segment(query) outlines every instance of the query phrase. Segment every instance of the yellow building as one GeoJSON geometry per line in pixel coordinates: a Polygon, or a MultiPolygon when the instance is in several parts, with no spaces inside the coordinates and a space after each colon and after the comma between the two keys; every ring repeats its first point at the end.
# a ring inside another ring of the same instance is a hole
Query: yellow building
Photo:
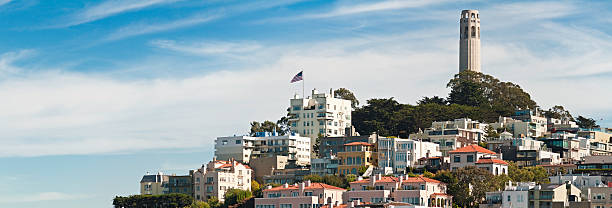
{"type": "Polygon", "coordinates": [[[338,157],[341,161],[338,167],[338,173],[342,175],[353,174],[358,175],[360,167],[363,166],[369,167],[370,166],[377,166],[376,155],[374,152],[375,146],[372,144],[364,142],[353,142],[344,145],[344,152],[339,152],[338,157]]]}

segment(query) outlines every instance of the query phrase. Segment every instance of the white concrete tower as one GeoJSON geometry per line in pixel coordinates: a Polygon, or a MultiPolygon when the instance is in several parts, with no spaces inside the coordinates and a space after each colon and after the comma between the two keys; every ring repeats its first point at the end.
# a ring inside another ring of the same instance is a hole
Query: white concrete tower
{"type": "Polygon", "coordinates": [[[459,66],[459,71],[470,70],[478,72],[481,72],[481,55],[480,51],[481,47],[480,42],[480,23],[479,14],[478,10],[464,10],[461,12],[460,25],[460,43],[459,66]]]}

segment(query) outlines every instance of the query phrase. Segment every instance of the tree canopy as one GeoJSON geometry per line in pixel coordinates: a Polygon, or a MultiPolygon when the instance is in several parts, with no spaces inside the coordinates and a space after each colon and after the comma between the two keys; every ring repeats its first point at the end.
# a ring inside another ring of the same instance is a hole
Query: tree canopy
{"type": "Polygon", "coordinates": [[[185,194],[173,193],[174,194],[152,195],[134,195],[126,197],[120,196],[116,196],[113,201],[114,207],[121,208],[130,208],[153,207],[181,208],[193,205],[192,204],[193,198],[190,196],[185,194]]]}
{"type": "Polygon", "coordinates": [[[340,88],[333,91],[337,98],[338,97],[346,100],[350,100],[352,108],[356,108],[359,104],[359,101],[351,91],[345,88],[340,88]]]}
{"type": "Polygon", "coordinates": [[[595,120],[594,119],[581,116],[579,116],[574,120],[576,120],[576,124],[581,128],[591,129],[593,128],[597,128],[601,126],[597,125],[595,120]]]}

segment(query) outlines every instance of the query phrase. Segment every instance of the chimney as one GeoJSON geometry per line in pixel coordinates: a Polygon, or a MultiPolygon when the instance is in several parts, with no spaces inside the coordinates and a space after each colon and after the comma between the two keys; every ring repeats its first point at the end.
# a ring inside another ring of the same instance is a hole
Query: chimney
{"type": "Polygon", "coordinates": [[[305,184],[306,183],[303,182],[299,183],[299,192],[302,193],[303,193],[305,188],[305,184]]]}
{"type": "Polygon", "coordinates": [[[370,186],[375,187],[376,177],[377,176],[373,175],[370,177],[370,186]]]}
{"type": "Polygon", "coordinates": [[[272,187],[273,186],[270,185],[266,186],[265,190],[266,189],[272,189],[272,187]]]}
{"type": "Polygon", "coordinates": [[[377,179],[375,180],[381,180],[382,178],[382,174],[377,174],[376,177],[377,175],[377,179]]]}
{"type": "Polygon", "coordinates": [[[283,188],[288,188],[289,185],[286,183],[284,185],[283,183],[283,188]]]}
{"type": "Polygon", "coordinates": [[[305,187],[310,187],[311,185],[311,181],[309,180],[308,179],[305,183],[305,187]]]}

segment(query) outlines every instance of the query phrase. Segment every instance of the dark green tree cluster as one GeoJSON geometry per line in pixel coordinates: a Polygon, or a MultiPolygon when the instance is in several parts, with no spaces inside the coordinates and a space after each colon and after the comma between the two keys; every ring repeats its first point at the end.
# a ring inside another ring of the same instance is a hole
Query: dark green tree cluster
{"type": "Polygon", "coordinates": [[[375,132],[384,136],[399,136],[404,137],[408,134],[431,126],[432,121],[452,120],[458,118],[469,118],[485,122],[495,122],[501,116],[510,116],[517,109],[536,109],[536,102],[532,100],[529,94],[521,89],[518,85],[508,82],[502,82],[492,76],[466,70],[456,75],[447,85],[452,90],[446,99],[436,96],[422,98],[416,105],[402,104],[391,98],[377,98],[368,100],[367,104],[356,109],[353,113],[352,123],[360,134],[365,135],[375,132]]]}
{"type": "Polygon", "coordinates": [[[354,109],[355,108],[359,105],[359,101],[358,100],[352,92],[345,88],[340,88],[334,91],[335,96],[342,99],[349,100],[351,101],[351,105],[354,109]]]}
{"type": "Polygon", "coordinates": [[[357,177],[354,175],[350,174],[344,177],[333,175],[328,175],[322,176],[313,174],[311,175],[304,176],[303,180],[305,181],[309,180],[312,182],[320,183],[324,183],[329,185],[338,187],[343,188],[349,188],[349,183],[355,181],[357,177]]]}
{"type": "Polygon", "coordinates": [[[508,174],[512,181],[517,182],[535,182],[539,184],[549,183],[549,176],[546,170],[540,166],[528,167],[524,167],[520,168],[514,163],[510,161],[508,169],[508,174]]]}
{"type": "Polygon", "coordinates": [[[581,116],[578,116],[575,120],[577,125],[581,128],[591,129],[594,128],[599,128],[600,126],[596,124],[596,122],[594,119],[581,116]]]}
{"type": "Polygon", "coordinates": [[[543,111],[543,114],[545,117],[559,119],[568,119],[573,120],[571,113],[562,106],[558,105],[556,105],[546,111],[543,111]]]}
{"type": "Polygon", "coordinates": [[[250,135],[254,137],[257,132],[272,132],[276,131],[279,135],[285,135],[289,130],[286,124],[288,122],[288,118],[286,117],[282,117],[277,123],[267,120],[263,122],[252,121],[250,124],[251,126],[250,131],[250,135]]]}
{"type": "Polygon", "coordinates": [[[151,208],[182,208],[186,207],[191,206],[193,202],[193,198],[190,196],[185,194],[173,193],[174,194],[152,195],[134,195],[126,197],[120,196],[116,196],[113,201],[113,205],[117,208],[142,208],[146,207],[151,208]]]}
{"type": "Polygon", "coordinates": [[[225,193],[224,197],[225,199],[224,203],[224,207],[229,207],[229,206],[241,203],[245,200],[252,197],[252,193],[249,191],[238,189],[230,189],[225,193]]]}

